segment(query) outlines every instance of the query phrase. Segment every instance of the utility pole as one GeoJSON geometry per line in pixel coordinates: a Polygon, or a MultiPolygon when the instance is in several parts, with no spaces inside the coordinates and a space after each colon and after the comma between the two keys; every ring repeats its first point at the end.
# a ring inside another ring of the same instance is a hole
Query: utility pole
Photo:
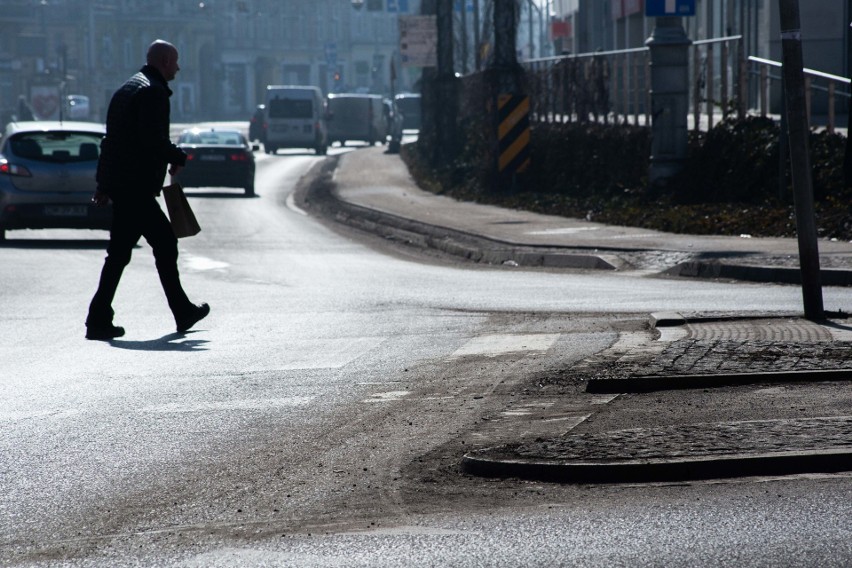
{"type": "Polygon", "coordinates": [[[494,52],[486,72],[486,78],[489,88],[489,106],[493,122],[493,154],[495,189],[500,192],[515,191],[518,187],[518,174],[527,170],[530,162],[529,151],[530,130],[529,125],[529,98],[522,94],[523,70],[517,61],[516,39],[517,25],[521,4],[515,0],[495,0],[493,6],[494,36],[494,52]]]}
{"type": "Polygon", "coordinates": [[[473,18],[474,40],[474,56],[475,66],[474,68],[475,72],[479,72],[482,67],[481,54],[481,47],[480,12],[479,0],[473,0],[473,18]]]}
{"type": "Polygon", "coordinates": [[[790,149],[796,220],[803,291],[805,318],[812,320],[824,319],[823,299],[821,287],[819,258],[813,200],[812,174],[809,147],[809,123],[807,114],[799,5],[798,0],[779,0],[783,61],[784,93],[786,103],[788,136],[790,149]]]}
{"type": "Polygon", "coordinates": [[[494,51],[493,56],[490,60],[489,69],[498,93],[519,93],[521,89],[521,77],[523,72],[517,60],[516,41],[516,32],[519,7],[515,0],[495,0],[493,6],[494,38],[494,51]]]}
{"type": "Polygon", "coordinates": [[[456,125],[458,112],[457,81],[454,69],[454,61],[453,48],[454,43],[453,24],[453,0],[437,0],[437,79],[436,83],[437,95],[438,144],[433,155],[436,162],[446,166],[456,157],[457,135],[456,125]]]}

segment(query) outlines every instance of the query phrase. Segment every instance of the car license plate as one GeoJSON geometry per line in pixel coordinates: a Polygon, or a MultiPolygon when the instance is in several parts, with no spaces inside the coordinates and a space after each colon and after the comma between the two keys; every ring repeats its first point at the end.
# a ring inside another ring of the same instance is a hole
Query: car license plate
{"type": "Polygon", "coordinates": [[[88,212],[87,206],[79,205],[47,205],[44,209],[45,215],[55,217],[83,217],[87,216],[88,212]]]}
{"type": "Polygon", "coordinates": [[[227,156],[221,155],[203,155],[199,158],[204,161],[225,161],[226,157],[227,156]]]}

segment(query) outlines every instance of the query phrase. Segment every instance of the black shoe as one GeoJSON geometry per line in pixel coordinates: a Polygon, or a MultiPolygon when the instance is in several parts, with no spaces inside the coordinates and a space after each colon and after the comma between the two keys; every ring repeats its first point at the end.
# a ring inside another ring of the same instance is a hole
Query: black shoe
{"type": "Polygon", "coordinates": [[[177,330],[179,332],[184,332],[188,330],[198,322],[209,314],[210,308],[207,303],[202,303],[201,305],[193,306],[190,312],[181,318],[176,318],[177,330]]]}
{"type": "Polygon", "coordinates": [[[113,325],[110,323],[103,325],[87,325],[86,339],[93,340],[110,340],[124,335],[125,331],[123,327],[113,325]]]}

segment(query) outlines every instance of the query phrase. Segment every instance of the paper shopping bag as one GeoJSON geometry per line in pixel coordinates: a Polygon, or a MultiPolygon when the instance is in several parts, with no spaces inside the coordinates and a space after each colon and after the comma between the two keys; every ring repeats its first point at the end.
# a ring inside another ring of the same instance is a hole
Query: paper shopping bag
{"type": "Polygon", "coordinates": [[[200,227],[185,195],[181,186],[177,182],[173,184],[163,187],[162,191],[165,199],[169,217],[174,233],[177,238],[182,238],[192,236],[200,232],[200,227]]]}

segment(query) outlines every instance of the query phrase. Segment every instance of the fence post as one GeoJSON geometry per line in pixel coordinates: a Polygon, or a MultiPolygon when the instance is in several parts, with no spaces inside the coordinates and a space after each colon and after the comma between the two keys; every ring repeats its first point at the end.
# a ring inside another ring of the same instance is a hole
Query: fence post
{"type": "Polygon", "coordinates": [[[708,120],[708,131],[713,128],[714,96],[715,87],[714,82],[714,73],[713,44],[709,43],[707,46],[707,51],[706,82],[706,108],[708,120]]]}
{"type": "Polygon", "coordinates": [[[622,90],[623,124],[629,124],[629,116],[630,112],[629,105],[630,71],[630,54],[625,53],[623,59],[622,90]]]}
{"type": "Polygon", "coordinates": [[[810,76],[805,76],[804,82],[805,96],[805,103],[806,115],[808,122],[808,126],[810,127],[811,118],[812,114],[812,80],[810,76]]]}
{"type": "Polygon", "coordinates": [[[720,100],[722,107],[722,117],[724,121],[728,118],[729,86],[728,74],[729,62],[729,54],[728,39],[721,45],[721,75],[720,96],[720,100]]]}
{"type": "Polygon", "coordinates": [[[640,59],[637,55],[633,62],[632,77],[632,87],[634,111],[634,124],[638,126],[640,119],[640,101],[639,78],[642,68],[640,59]]]}
{"type": "Polygon", "coordinates": [[[676,17],[657,17],[653,33],[646,43],[650,50],[651,71],[652,113],[653,114],[650,177],[651,184],[664,183],[680,170],[687,155],[688,143],[689,83],[689,47],[693,44],[687,36],[680,19],[676,17]]]}
{"type": "Polygon", "coordinates": [[[767,92],[768,84],[768,70],[763,64],[760,68],[760,94],[759,92],[760,99],[761,117],[766,118],[768,111],[768,96],[767,92]]]}
{"type": "Polygon", "coordinates": [[[701,61],[700,52],[700,47],[694,44],[693,49],[693,102],[694,124],[694,130],[698,131],[700,127],[701,101],[701,90],[699,86],[701,61]]]}
{"type": "Polygon", "coordinates": [[[645,125],[648,126],[651,124],[652,116],[652,106],[651,83],[651,76],[650,55],[646,55],[645,60],[645,86],[644,91],[646,92],[645,115],[645,125]]]}
{"type": "Polygon", "coordinates": [[[828,132],[833,135],[835,131],[835,93],[836,87],[834,81],[830,79],[828,87],[828,132]]]}
{"type": "Polygon", "coordinates": [[[739,83],[739,103],[738,107],[739,119],[741,120],[745,119],[748,107],[749,85],[748,63],[743,54],[743,47],[742,40],[740,40],[741,44],[740,49],[741,56],[738,63],[739,83]]]}

